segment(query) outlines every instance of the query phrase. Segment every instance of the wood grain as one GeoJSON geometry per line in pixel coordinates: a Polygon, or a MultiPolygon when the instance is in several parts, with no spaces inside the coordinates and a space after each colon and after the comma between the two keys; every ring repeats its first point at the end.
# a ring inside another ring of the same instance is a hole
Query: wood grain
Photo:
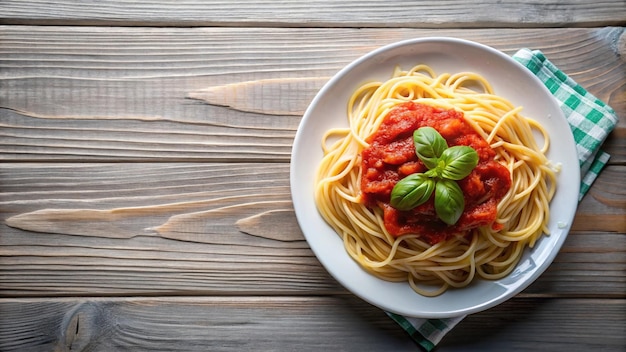
{"type": "Polygon", "coordinates": [[[542,50],[548,58],[589,91],[613,107],[621,120],[603,147],[613,157],[579,207],[572,229],[556,260],[538,280],[518,296],[490,310],[466,317],[443,341],[437,351],[535,350],[624,351],[626,318],[626,194],[622,183],[626,169],[626,21],[624,0],[604,0],[592,3],[576,0],[528,2],[514,0],[456,1],[343,1],[251,0],[242,2],[184,0],[20,1],[0,1],[0,351],[244,351],[273,350],[414,351],[418,348],[385,313],[350,294],[338,284],[316,260],[297,225],[290,200],[289,161],[294,135],[304,111],[321,85],[346,64],[377,47],[404,39],[429,36],[451,36],[482,42],[511,55],[523,47],[542,50]]]}
{"type": "MultiPolygon", "coordinates": [[[[140,163],[118,164],[5,163],[0,166],[0,197],[2,245],[0,249],[0,296],[108,296],[169,294],[174,295],[248,295],[257,293],[330,294],[344,291],[327,273],[310,250],[301,233],[291,206],[289,186],[289,165],[285,163],[212,164],[208,163],[140,163]]],[[[526,293],[545,296],[578,295],[584,294],[595,297],[624,297],[626,282],[622,274],[626,269],[626,238],[624,228],[626,193],[608,193],[623,176],[623,166],[611,165],[604,170],[591,192],[581,203],[571,234],[551,267],[526,293]],[[601,223],[590,227],[587,220],[601,217],[601,223]]]]}
{"type": "Polygon", "coordinates": [[[471,3],[455,0],[409,2],[398,0],[383,1],[373,0],[349,0],[338,2],[331,0],[314,0],[304,3],[297,0],[272,1],[268,0],[256,0],[239,2],[194,0],[181,2],[158,0],[135,0],[130,4],[122,0],[90,1],[75,2],[67,0],[45,1],[47,2],[3,0],[0,22],[14,24],[42,24],[164,26],[207,26],[340,27],[470,27],[560,27],[610,25],[623,25],[626,21],[624,14],[625,4],[623,0],[603,0],[592,3],[573,0],[529,2],[517,0],[487,0],[471,3]]]}
{"type": "MultiPolygon", "coordinates": [[[[167,297],[112,299],[0,299],[0,309],[4,318],[0,323],[0,350],[5,351],[105,351],[122,350],[145,351],[255,351],[279,350],[298,351],[338,350],[343,351],[417,351],[418,347],[407,336],[385,313],[352,296],[330,296],[326,297],[167,297]],[[28,337],[21,339],[10,339],[15,336],[28,337]]],[[[515,298],[493,309],[467,317],[443,341],[436,351],[495,351],[523,349],[530,344],[542,350],[561,351],[621,351],[625,341],[621,328],[625,322],[626,301],[622,299],[611,300],[589,299],[537,299],[515,298]]]]}
{"type": "MultiPolygon", "coordinates": [[[[626,76],[626,52],[615,44],[624,36],[623,28],[577,29],[475,30],[361,29],[194,28],[190,29],[168,28],[32,27],[0,27],[2,66],[0,79],[0,159],[20,161],[262,161],[288,162],[294,134],[302,113],[324,81],[354,59],[375,48],[398,40],[431,35],[452,36],[478,41],[512,54],[521,47],[540,49],[555,63],[591,92],[614,108],[619,116],[626,116],[626,88],[623,84],[626,76]]],[[[612,162],[624,162],[623,138],[610,139],[605,147],[613,156],[612,162]]],[[[622,135],[626,126],[621,118],[616,134],[622,135]]]]}

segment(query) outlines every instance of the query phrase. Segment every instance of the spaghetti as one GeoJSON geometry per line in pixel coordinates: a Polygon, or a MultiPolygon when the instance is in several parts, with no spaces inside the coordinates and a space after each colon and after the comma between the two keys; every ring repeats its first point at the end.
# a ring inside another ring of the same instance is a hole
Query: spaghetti
{"type": "Polygon", "coordinates": [[[406,72],[397,67],[391,78],[383,82],[367,83],[358,88],[349,99],[347,112],[349,127],[328,130],[322,140],[324,155],[316,178],[315,199],[319,212],[341,237],[348,254],[371,274],[388,281],[407,282],[417,293],[427,296],[436,296],[451,288],[466,287],[477,277],[492,280],[500,279],[512,272],[526,247],[532,247],[543,234],[548,234],[549,204],[555,192],[556,182],[556,170],[545,155],[549,146],[549,137],[545,129],[536,121],[521,115],[521,108],[513,106],[509,101],[496,95],[487,80],[476,73],[436,74],[429,66],[419,65],[406,72]],[[497,203],[497,216],[492,224],[456,231],[454,235],[435,241],[418,233],[390,233],[386,227],[384,208],[366,200],[362,191],[362,153],[372,143],[370,137],[377,132],[387,116],[405,104],[422,104],[437,110],[452,110],[462,113],[462,117],[493,151],[493,160],[507,169],[511,176],[510,187],[497,203]],[[541,133],[544,143],[540,146],[535,139],[534,132],[541,133]]]}

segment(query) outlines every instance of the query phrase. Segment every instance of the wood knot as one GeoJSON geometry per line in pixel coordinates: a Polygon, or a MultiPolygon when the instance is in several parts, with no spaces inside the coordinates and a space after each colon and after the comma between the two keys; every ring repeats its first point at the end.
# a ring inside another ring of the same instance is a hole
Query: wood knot
{"type": "Polygon", "coordinates": [[[103,306],[104,302],[85,302],[76,306],[66,313],[62,321],[59,341],[55,352],[78,351],[87,350],[89,346],[111,334],[114,324],[107,307],[103,306]]]}

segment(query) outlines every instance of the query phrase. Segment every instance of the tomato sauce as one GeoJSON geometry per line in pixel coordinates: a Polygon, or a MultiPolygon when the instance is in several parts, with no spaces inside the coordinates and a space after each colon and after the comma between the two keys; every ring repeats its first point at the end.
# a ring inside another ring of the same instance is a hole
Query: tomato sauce
{"type": "Polygon", "coordinates": [[[508,191],[511,185],[511,178],[508,169],[494,160],[495,152],[488,144],[465,120],[462,112],[438,108],[427,105],[408,102],[397,106],[385,117],[378,130],[367,139],[369,146],[362,151],[362,162],[361,193],[363,201],[370,207],[378,206],[383,209],[385,226],[390,235],[417,234],[427,243],[434,244],[456,235],[463,235],[473,228],[490,225],[496,230],[501,229],[494,223],[497,213],[497,204],[508,191]],[[406,211],[399,211],[389,205],[391,191],[397,182],[410,174],[428,171],[416,154],[413,139],[413,132],[419,128],[429,126],[435,128],[447,142],[449,147],[457,145],[469,146],[475,149],[479,157],[479,163],[468,176],[457,182],[464,194],[465,208],[460,218],[455,225],[447,225],[436,216],[434,205],[434,192],[429,201],[413,209],[406,211]]]}

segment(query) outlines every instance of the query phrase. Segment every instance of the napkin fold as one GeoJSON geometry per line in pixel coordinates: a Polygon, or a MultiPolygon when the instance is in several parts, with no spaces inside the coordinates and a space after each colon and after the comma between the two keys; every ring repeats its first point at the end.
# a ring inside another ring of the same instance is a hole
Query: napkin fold
{"type": "MultiPolygon", "coordinates": [[[[588,92],[571,78],[549,61],[541,51],[524,48],[514,54],[512,58],[523,65],[539,78],[555,97],[569,124],[577,145],[577,150],[581,171],[581,182],[579,196],[579,202],[583,198],[609,159],[610,155],[599,148],[614,128],[618,120],[617,116],[612,108],[588,92]]],[[[388,312],[386,313],[403,328],[418,345],[428,352],[432,351],[445,335],[466,316],[462,316],[446,319],[428,319],[407,317],[388,312]]]]}

